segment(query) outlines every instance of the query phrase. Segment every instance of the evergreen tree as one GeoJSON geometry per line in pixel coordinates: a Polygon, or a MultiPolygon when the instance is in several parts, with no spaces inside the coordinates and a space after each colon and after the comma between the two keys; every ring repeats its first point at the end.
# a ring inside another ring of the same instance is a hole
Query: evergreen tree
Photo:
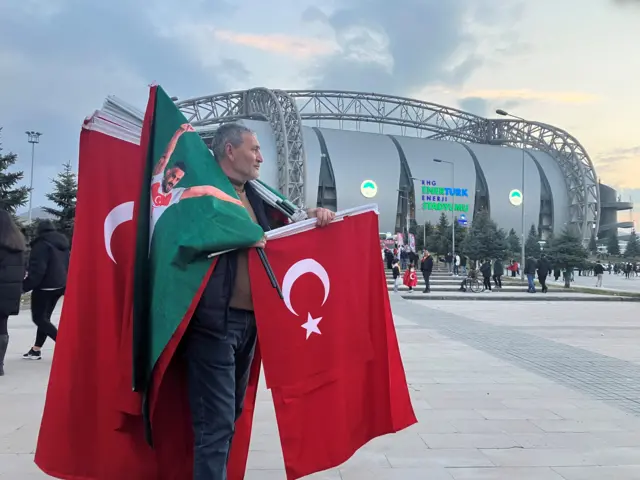
{"type": "Polygon", "coordinates": [[[455,243],[456,247],[455,248],[458,253],[462,251],[461,246],[465,239],[468,232],[468,228],[459,224],[457,221],[454,228],[455,232],[455,243]]]}
{"type": "Polygon", "coordinates": [[[63,171],[58,174],[57,178],[52,180],[54,187],[52,192],[46,195],[48,199],[54,203],[58,208],[45,207],[44,210],[54,217],[54,222],[59,231],[71,239],[73,233],[75,214],[77,191],[77,179],[76,175],[72,170],[71,162],[67,162],[63,167],[63,171]]]}
{"type": "Polygon", "coordinates": [[[439,219],[438,223],[434,228],[432,234],[427,236],[427,249],[440,255],[444,255],[451,251],[451,225],[445,212],[442,212],[439,219]]]}
{"type": "Polygon", "coordinates": [[[2,149],[0,143],[0,209],[7,211],[14,215],[19,207],[23,206],[28,202],[29,187],[18,187],[17,184],[24,178],[24,173],[21,171],[11,173],[7,172],[9,168],[17,162],[17,155],[12,153],[2,154],[2,149]]]}
{"type": "Polygon", "coordinates": [[[518,235],[512,227],[506,237],[507,247],[507,254],[510,259],[516,259],[520,258],[521,252],[521,243],[520,239],[518,235]]]}
{"type": "Polygon", "coordinates": [[[429,222],[425,222],[426,223],[418,228],[416,236],[416,245],[419,250],[423,250],[425,247],[429,248],[425,242],[425,238],[428,239],[433,233],[434,229],[433,225],[429,222]]]}
{"type": "Polygon", "coordinates": [[[467,233],[466,237],[461,246],[462,252],[472,260],[495,259],[504,259],[507,249],[506,236],[504,230],[499,230],[496,223],[490,219],[487,212],[479,212],[474,217],[471,227],[467,233]]]}
{"type": "Polygon", "coordinates": [[[570,284],[571,274],[574,268],[583,264],[588,257],[588,251],[584,248],[580,237],[565,229],[560,236],[554,238],[550,245],[547,254],[553,266],[565,271],[565,288],[570,288],[570,284]]]}
{"type": "Polygon", "coordinates": [[[620,251],[619,240],[618,236],[617,229],[614,228],[607,237],[607,250],[609,255],[618,256],[620,255],[620,251]]]}
{"type": "Polygon", "coordinates": [[[637,236],[637,235],[634,229],[630,235],[628,240],[624,254],[624,257],[628,259],[635,259],[640,257],[640,241],[637,236]]]}
{"type": "Polygon", "coordinates": [[[539,258],[540,254],[540,245],[538,242],[540,239],[538,232],[533,224],[532,224],[527,238],[525,244],[525,254],[526,258],[532,257],[539,258]]]}
{"type": "Polygon", "coordinates": [[[593,254],[597,254],[598,250],[595,236],[592,232],[592,234],[589,243],[588,249],[589,247],[589,252],[593,254]]]}

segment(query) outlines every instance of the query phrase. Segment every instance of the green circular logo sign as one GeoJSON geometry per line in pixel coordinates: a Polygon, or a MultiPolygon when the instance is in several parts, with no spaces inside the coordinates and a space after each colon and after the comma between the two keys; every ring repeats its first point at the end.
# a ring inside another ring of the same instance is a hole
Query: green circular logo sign
{"type": "Polygon", "coordinates": [[[366,180],[362,182],[361,187],[361,193],[364,197],[369,198],[374,198],[377,193],[378,188],[376,184],[373,180],[366,180]]]}
{"type": "Polygon", "coordinates": [[[509,200],[511,204],[515,206],[519,206],[522,204],[523,200],[523,196],[521,191],[517,189],[514,189],[510,191],[509,196],[509,200]]]}

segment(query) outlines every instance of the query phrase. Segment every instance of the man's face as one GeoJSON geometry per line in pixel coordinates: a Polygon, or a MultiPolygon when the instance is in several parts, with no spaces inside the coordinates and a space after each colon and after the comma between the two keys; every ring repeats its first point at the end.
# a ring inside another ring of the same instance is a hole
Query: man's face
{"type": "Polygon", "coordinates": [[[258,179],[260,167],[263,160],[260,149],[260,145],[256,136],[250,133],[243,133],[243,143],[236,148],[231,145],[227,145],[227,153],[231,161],[231,165],[235,175],[233,176],[238,180],[243,182],[258,179]]]}
{"type": "Polygon", "coordinates": [[[184,171],[179,168],[175,167],[165,171],[164,179],[162,184],[164,192],[168,192],[172,190],[179,182],[184,176],[184,171]]]}

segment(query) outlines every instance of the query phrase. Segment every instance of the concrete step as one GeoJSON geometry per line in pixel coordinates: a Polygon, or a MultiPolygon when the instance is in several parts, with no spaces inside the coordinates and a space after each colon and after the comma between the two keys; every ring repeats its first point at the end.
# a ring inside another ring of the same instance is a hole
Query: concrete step
{"type": "MultiPolygon", "coordinates": [[[[430,288],[432,292],[454,292],[459,291],[460,286],[458,282],[458,284],[444,285],[438,285],[430,284],[430,288]]],[[[527,288],[526,285],[510,286],[505,286],[501,289],[496,288],[492,284],[492,289],[498,292],[526,292],[527,288]]],[[[422,293],[424,289],[424,284],[414,287],[414,292],[418,292],[422,293]]],[[[403,285],[399,287],[399,292],[408,292],[409,288],[403,285]]],[[[393,286],[388,284],[388,291],[393,293],[393,286]]]]}
{"type": "MultiPolygon", "coordinates": [[[[459,277],[437,278],[430,277],[430,285],[459,285],[465,277],[459,277]]],[[[514,281],[503,281],[503,286],[526,286],[528,282],[514,281]]],[[[387,278],[387,285],[393,285],[395,281],[391,278],[387,278]]],[[[418,279],[418,285],[424,285],[424,281],[421,276],[418,279]]],[[[494,283],[492,279],[491,284],[493,287],[494,283]]],[[[402,277],[399,282],[402,284],[402,277]]],[[[552,283],[547,283],[550,285],[552,283]]],[[[479,281],[482,283],[482,280],[479,281]]]]}
{"type": "Polygon", "coordinates": [[[486,291],[477,293],[469,292],[447,292],[449,291],[425,293],[417,292],[411,293],[407,292],[389,293],[390,297],[416,301],[517,301],[544,301],[548,302],[567,301],[610,302],[640,302],[640,298],[636,297],[629,297],[614,295],[601,295],[582,293],[568,293],[563,291],[551,290],[544,295],[540,292],[533,294],[525,292],[486,291]]]}

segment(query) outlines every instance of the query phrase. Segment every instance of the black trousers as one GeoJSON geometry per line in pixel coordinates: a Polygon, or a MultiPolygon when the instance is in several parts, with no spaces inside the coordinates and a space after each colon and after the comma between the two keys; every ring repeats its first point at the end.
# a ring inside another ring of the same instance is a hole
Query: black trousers
{"type": "Polygon", "coordinates": [[[185,352],[188,368],[187,372],[188,392],[194,435],[194,480],[227,480],[227,463],[236,420],[240,417],[242,411],[257,339],[257,330],[253,312],[231,309],[226,326],[222,326],[223,320],[218,330],[205,332],[197,331],[189,332],[185,345],[185,352]]]}
{"type": "Polygon", "coordinates": [[[423,276],[425,283],[425,291],[430,291],[430,277],[431,273],[427,273],[423,272],[423,276]]]}
{"type": "Polygon", "coordinates": [[[0,314],[0,335],[8,335],[8,316],[0,314]]]}
{"type": "Polygon", "coordinates": [[[57,328],[51,322],[51,317],[56,305],[58,301],[64,294],[65,288],[54,290],[33,290],[31,297],[31,305],[32,321],[37,327],[36,339],[34,346],[38,347],[42,347],[48,337],[55,341],[57,337],[57,328]]]}
{"type": "Polygon", "coordinates": [[[547,276],[546,275],[542,276],[538,275],[538,279],[540,283],[542,290],[543,294],[544,293],[548,290],[548,287],[546,285],[546,280],[547,276]]]}
{"type": "Polygon", "coordinates": [[[485,288],[489,290],[491,290],[491,277],[485,276],[483,278],[483,283],[485,288]]]}
{"type": "Polygon", "coordinates": [[[494,282],[496,287],[501,288],[502,288],[501,275],[494,275],[493,278],[494,282]]]}

